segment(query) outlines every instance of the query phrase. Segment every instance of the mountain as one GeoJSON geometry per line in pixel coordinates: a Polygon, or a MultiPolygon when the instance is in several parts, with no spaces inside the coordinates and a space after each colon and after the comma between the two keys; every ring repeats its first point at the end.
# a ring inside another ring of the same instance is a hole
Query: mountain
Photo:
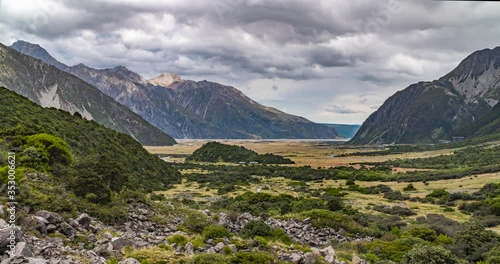
{"type": "MultiPolygon", "coordinates": [[[[413,84],[403,90],[398,92],[385,101],[383,105],[365,121],[356,135],[350,142],[354,144],[409,143],[431,143],[443,139],[447,139],[452,135],[461,135],[460,131],[465,132],[467,127],[474,127],[479,121],[484,122],[484,118],[494,111],[494,106],[500,101],[500,47],[473,52],[466,58],[452,71],[438,80],[413,84]]],[[[473,135],[476,133],[469,133],[461,136],[473,135]]]]}
{"type": "MultiPolygon", "coordinates": [[[[83,117],[115,130],[129,135],[145,145],[171,145],[176,142],[169,136],[149,123],[126,107],[120,104],[91,85],[72,75],[33,57],[22,54],[15,50],[0,44],[0,85],[28,98],[34,102],[45,107],[54,107],[72,113],[78,112],[83,117]]],[[[51,56],[37,49],[31,49],[43,58],[55,63],[51,56]]]]}
{"type": "Polygon", "coordinates": [[[354,137],[357,131],[359,130],[360,126],[361,125],[355,125],[337,124],[322,124],[333,128],[334,128],[339,135],[344,138],[350,138],[354,137]]]}
{"type": "MultiPolygon", "coordinates": [[[[21,161],[18,165],[28,167],[33,164],[39,164],[48,159],[50,167],[45,169],[54,172],[58,169],[55,164],[63,161],[66,169],[70,166],[71,158],[61,159],[67,147],[69,150],[69,157],[74,156],[76,162],[92,157],[108,157],[109,161],[101,165],[117,174],[119,170],[123,175],[113,175],[113,177],[122,176],[120,184],[134,190],[158,190],[180,180],[180,173],[157,157],[149,153],[135,140],[131,137],[75,115],[52,108],[44,108],[22,96],[5,88],[0,87],[0,111],[5,114],[0,115],[0,139],[3,148],[7,142],[20,146],[15,146],[21,149],[18,154],[21,161]],[[36,163],[27,153],[30,148],[36,148],[38,155],[36,163]],[[44,150],[47,144],[56,143],[44,150]],[[44,143],[34,143],[34,138],[44,143]],[[113,164],[117,166],[113,169],[108,168],[113,164]]],[[[82,173],[76,173],[75,176],[81,177],[82,173]]],[[[59,168],[61,174],[66,171],[59,168]]]]}
{"type": "Polygon", "coordinates": [[[126,106],[149,122],[175,138],[207,138],[215,139],[238,138],[242,139],[255,138],[334,138],[339,137],[334,128],[314,123],[304,118],[287,114],[276,109],[264,106],[250,99],[236,88],[212,82],[204,81],[197,82],[183,79],[178,75],[166,73],[152,79],[148,80],[122,66],[109,69],[94,69],[81,64],[70,67],[54,60],[42,47],[18,40],[12,47],[26,54],[42,60],[70,73],[95,86],[118,102],[126,106]]]}

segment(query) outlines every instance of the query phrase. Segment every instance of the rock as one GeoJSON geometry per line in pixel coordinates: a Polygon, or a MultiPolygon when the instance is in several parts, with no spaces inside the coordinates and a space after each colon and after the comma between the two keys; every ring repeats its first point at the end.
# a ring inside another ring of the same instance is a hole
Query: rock
{"type": "Polygon", "coordinates": [[[49,261],[39,258],[29,258],[22,256],[16,256],[9,258],[1,262],[1,264],[44,264],[49,264],[49,261]]]}
{"type": "Polygon", "coordinates": [[[40,210],[42,211],[37,211],[34,216],[38,216],[43,218],[49,222],[47,223],[54,224],[58,224],[62,222],[63,220],[62,216],[60,214],[53,212],[46,211],[44,210],[40,210]]]}
{"type": "Polygon", "coordinates": [[[302,258],[302,262],[300,263],[305,264],[316,264],[318,262],[316,258],[313,254],[314,253],[308,252],[306,252],[303,256],[302,258]]]}
{"type": "Polygon", "coordinates": [[[0,228],[4,228],[9,226],[8,225],[6,221],[0,218],[0,228]]]}
{"type": "Polygon", "coordinates": [[[105,231],[104,236],[107,240],[111,240],[113,237],[113,236],[110,232],[106,232],[105,231]]]}
{"type": "Polygon", "coordinates": [[[111,240],[111,244],[113,248],[113,250],[117,250],[118,251],[123,249],[124,247],[129,246],[133,246],[135,245],[134,242],[128,239],[123,238],[119,237],[121,238],[114,238],[111,240]]]}
{"type": "Polygon", "coordinates": [[[228,246],[232,251],[233,253],[237,252],[237,248],[236,245],[232,244],[229,244],[228,246]]]}
{"type": "Polygon", "coordinates": [[[296,253],[292,253],[291,256],[291,262],[295,264],[299,264],[302,259],[302,256],[300,254],[296,253]]]}
{"type": "Polygon", "coordinates": [[[128,258],[124,260],[119,262],[119,264],[139,264],[141,263],[137,260],[133,258],[128,258]]]}
{"type": "Polygon", "coordinates": [[[27,244],[26,242],[18,242],[14,249],[14,256],[19,256],[30,257],[34,257],[34,256],[31,250],[27,244]]]}
{"type": "Polygon", "coordinates": [[[332,255],[328,255],[324,257],[325,262],[332,264],[330,263],[336,263],[335,261],[335,257],[332,255]]]}
{"type": "Polygon", "coordinates": [[[369,262],[365,260],[364,260],[357,256],[353,256],[351,263],[354,264],[369,264],[369,262]]]}
{"type": "Polygon", "coordinates": [[[91,221],[91,219],[89,215],[85,213],[81,214],[76,220],[81,226],[82,228],[87,229],[89,228],[91,221]]]}
{"type": "Polygon", "coordinates": [[[52,233],[56,231],[57,229],[57,227],[56,226],[52,224],[49,224],[45,227],[46,233],[52,233]]]}
{"type": "Polygon", "coordinates": [[[216,252],[220,252],[224,247],[225,246],[223,242],[220,242],[216,244],[213,248],[216,252]]]}
{"type": "Polygon", "coordinates": [[[74,237],[75,233],[75,229],[72,226],[65,222],[63,222],[60,227],[60,229],[61,233],[65,235],[70,238],[74,237]]]}
{"type": "Polygon", "coordinates": [[[325,248],[324,248],[320,250],[319,251],[321,255],[326,256],[330,255],[335,256],[336,256],[336,253],[332,246],[330,246],[325,248]]]}
{"type": "Polygon", "coordinates": [[[4,228],[0,229],[0,254],[2,254],[7,251],[13,249],[17,243],[18,242],[23,242],[22,233],[18,228],[14,227],[7,227],[9,228],[4,228]]]}
{"type": "Polygon", "coordinates": [[[35,230],[36,230],[45,235],[47,235],[48,231],[47,228],[48,222],[45,218],[38,216],[31,216],[30,220],[34,226],[35,230]]]}
{"type": "Polygon", "coordinates": [[[184,246],[184,250],[187,255],[193,255],[194,253],[194,248],[191,242],[189,242],[184,246]]]}

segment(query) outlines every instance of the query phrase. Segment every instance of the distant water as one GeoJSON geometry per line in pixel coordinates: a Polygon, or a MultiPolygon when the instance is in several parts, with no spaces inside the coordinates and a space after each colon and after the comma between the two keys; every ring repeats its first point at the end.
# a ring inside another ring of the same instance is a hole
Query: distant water
{"type": "Polygon", "coordinates": [[[230,142],[346,142],[350,140],[350,138],[346,139],[345,138],[341,139],[175,139],[176,141],[180,143],[187,142],[204,142],[209,141],[230,142]]]}

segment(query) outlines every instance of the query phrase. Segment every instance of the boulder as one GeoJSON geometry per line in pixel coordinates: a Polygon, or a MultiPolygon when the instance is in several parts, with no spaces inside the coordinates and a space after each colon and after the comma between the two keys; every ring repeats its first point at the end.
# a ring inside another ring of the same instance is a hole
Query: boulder
{"type": "Polygon", "coordinates": [[[21,231],[16,227],[9,227],[5,228],[1,228],[0,231],[0,254],[2,254],[11,249],[7,246],[12,245],[12,249],[14,248],[17,243],[17,242],[21,242],[25,240],[23,240],[21,231]],[[10,233],[15,232],[15,235],[10,233]]]}
{"type": "Polygon", "coordinates": [[[220,242],[216,244],[213,248],[215,251],[216,252],[220,252],[224,247],[225,246],[223,242],[220,242]]]}
{"type": "Polygon", "coordinates": [[[292,253],[291,256],[291,262],[295,264],[299,264],[301,262],[302,258],[302,256],[300,254],[296,253],[292,253]]]}
{"type": "Polygon", "coordinates": [[[70,238],[74,237],[75,233],[75,229],[72,226],[65,222],[63,222],[60,226],[60,232],[70,238]]]}
{"type": "Polygon", "coordinates": [[[87,229],[89,228],[91,221],[91,219],[89,215],[85,213],[81,214],[76,220],[81,226],[82,228],[87,229]]]}
{"type": "Polygon", "coordinates": [[[48,221],[49,224],[58,224],[62,222],[63,220],[62,216],[60,214],[53,212],[46,211],[44,210],[40,210],[35,213],[35,216],[38,216],[43,218],[48,221]]]}
{"type": "Polygon", "coordinates": [[[129,246],[133,246],[135,245],[134,242],[128,239],[123,238],[119,237],[120,238],[114,238],[111,240],[111,244],[113,248],[113,250],[117,250],[118,251],[123,249],[124,247],[129,246]]]}
{"type": "Polygon", "coordinates": [[[302,262],[300,263],[305,264],[316,264],[318,262],[316,258],[313,254],[314,253],[308,252],[306,252],[303,256],[302,258],[302,262]]]}
{"type": "Polygon", "coordinates": [[[124,260],[119,262],[119,264],[139,264],[141,263],[137,260],[133,258],[128,258],[124,260]]]}
{"type": "Polygon", "coordinates": [[[14,256],[22,256],[30,258],[30,257],[34,257],[34,256],[31,250],[27,244],[26,242],[18,242],[14,249],[14,256]]]}
{"type": "Polygon", "coordinates": [[[194,248],[191,242],[189,242],[184,246],[184,250],[187,255],[193,255],[194,253],[194,248]]]}
{"type": "Polygon", "coordinates": [[[39,258],[29,258],[22,256],[16,256],[8,258],[1,262],[1,264],[49,264],[49,261],[39,258]]]}

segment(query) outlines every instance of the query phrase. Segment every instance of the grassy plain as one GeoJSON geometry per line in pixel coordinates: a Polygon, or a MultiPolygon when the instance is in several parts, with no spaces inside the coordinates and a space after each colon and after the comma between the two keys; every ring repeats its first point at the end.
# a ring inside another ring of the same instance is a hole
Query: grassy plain
{"type": "MultiPolygon", "coordinates": [[[[451,154],[457,149],[445,149],[433,151],[415,152],[375,156],[357,156],[337,157],[342,154],[377,150],[368,148],[347,148],[337,143],[331,142],[277,141],[220,141],[225,144],[240,145],[253,150],[260,154],[271,153],[292,159],[297,164],[285,166],[303,166],[308,165],[314,168],[319,167],[351,166],[358,167],[357,163],[374,162],[382,162],[393,159],[407,159],[431,157],[451,154]]],[[[412,209],[417,215],[403,218],[407,221],[412,221],[417,217],[429,214],[442,214],[451,219],[461,222],[467,221],[471,216],[463,213],[458,210],[459,203],[453,206],[446,207],[442,205],[427,203],[407,201],[390,201],[381,194],[363,194],[352,191],[344,191],[348,194],[345,198],[346,203],[363,212],[377,213],[370,208],[376,205],[385,205],[406,207],[412,209]]],[[[356,181],[359,186],[366,187],[383,184],[412,197],[423,197],[437,189],[445,189],[449,192],[467,192],[472,193],[478,190],[487,183],[500,183],[500,173],[489,173],[456,179],[433,181],[427,183],[419,182],[413,182],[416,191],[406,192],[402,191],[409,183],[401,182],[382,182],[372,181],[368,182],[356,181]]],[[[292,186],[290,179],[280,178],[273,178],[267,179],[260,177],[261,183],[238,186],[237,189],[225,195],[232,197],[247,191],[255,192],[259,190],[271,194],[290,194],[296,196],[305,196],[310,195],[303,192],[297,191],[296,187],[292,186]]],[[[188,182],[185,178],[181,183],[166,191],[160,192],[168,198],[189,198],[203,203],[208,202],[218,196],[217,189],[211,189],[194,182],[188,182]]],[[[147,147],[146,149],[152,153],[164,156],[174,156],[177,158],[169,158],[169,162],[183,162],[184,158],[179,156],[185,156],[190,154],[208,141],[195,140],[193,141],[184,141],[175,146],[157,147],[147,147]]],[[[329,187],[346,188],[346,180],[324,180],[320,182],[307,182],[305,187],[310,190],[324,189],[329,187]]],[[[393,172],[417,170],[409,168],[393,168],[393,172]]],[[[493,227],[494,232],[500,233],[500,227],[493,227]]],[[[191,173],[196,171],[187,170],[182,173],[191,173]]]]}

